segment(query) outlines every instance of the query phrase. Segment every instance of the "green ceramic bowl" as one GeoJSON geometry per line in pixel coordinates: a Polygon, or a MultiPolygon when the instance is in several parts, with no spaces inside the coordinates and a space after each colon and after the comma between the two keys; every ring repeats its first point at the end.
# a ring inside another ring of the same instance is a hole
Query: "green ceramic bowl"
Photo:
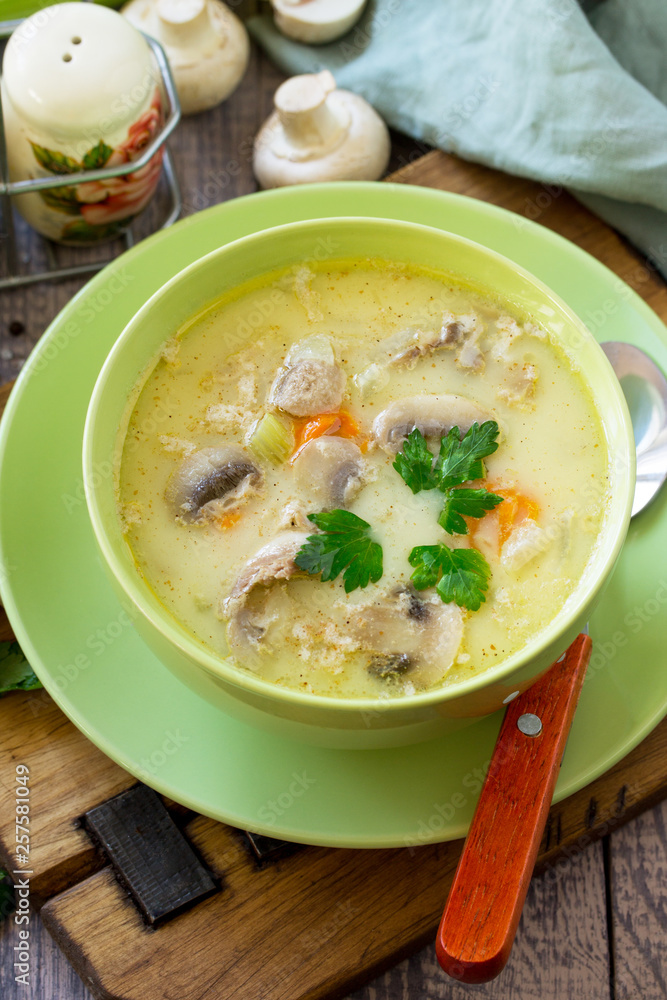
{"type": "Polygon", "coordinates": [[[158,290],[133,318],[114,345],[95,385],[87,416],[83,449],[84,480],[89,514],[102,557],[119,594],[136,608],[135,624],[148,645],[171,671],[207,700],[244,721],[296,739],[328,746],[373,748],[409,744],[441,735],[500,708],[510,695],[524,690],[559,657],[585,624],[615,564],[627,532],[634,489],[635,450],[631,423],[623,395],[606,357],[583,324],[564,303],[542,283],[504,257],[466,239],[431,228],[403,222],[361,218],[312,220],[270,229],[228,244],[192,264],[158,290]],[[171,615],[139,575],[122,531],[117,508],[116,477],[128,415],[128,401],[156,363],[162,345],[190,318],[227,291],[265,273],[325,255],[333,259],[372,257],[436,268],[483,292],[501,297],[517,315],[532,315],[554,336],[586,376],[596,401],[612,457],[610,504],[596,549],[568,605],[526,648],[497,667],[451,687],[387,701],[325,698],[279,687],[242,670],[208,650],[171,615]]]}

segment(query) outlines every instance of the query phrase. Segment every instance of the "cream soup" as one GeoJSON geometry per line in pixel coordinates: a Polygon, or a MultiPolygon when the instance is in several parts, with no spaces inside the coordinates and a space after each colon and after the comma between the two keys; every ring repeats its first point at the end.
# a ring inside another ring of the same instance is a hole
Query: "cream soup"
{"type": "Polygon", "coordinates": [[[119,477],[119,507],[139,571],[172,614],[206,646],[270,681],[320,695],[354,697],[408,695],[486,671],[520,650],[563,609],[591,557],[606,511],[609,455],[595,404],[572,359],[529,319],[438,274],[380,261],[339,262],[277,273],[217,303],[170,339],[132,399],[119,477]],[[484,458],[476,479],[453,486],[492,493],[491,508],[463,519],[465,533],[448,534],[438,522],[447,491],[438,487],[414,492],[394,466],[416,428],[434,455],[455,426],[463,446],[492,420],[497,424],[497,449],[484,458]],[[366,534],[382,549],[382,577],[346,594],[343,574],[326,582],[299,555],[321,533],[307,515],[343,510],[367,522],[366,534]],[[440,595],[433,585],[416,589],[409,557],[416,546],[439,546],[479,551],[490,572],[487,589],[479,591],[477,611],[440,595]]]}

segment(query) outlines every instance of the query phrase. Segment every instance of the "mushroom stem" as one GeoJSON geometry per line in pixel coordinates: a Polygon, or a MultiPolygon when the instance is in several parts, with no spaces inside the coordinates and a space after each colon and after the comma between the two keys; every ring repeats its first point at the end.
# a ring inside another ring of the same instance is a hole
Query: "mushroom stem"
{"type": "Polygon", "coordinates": [[[206,0],[157,0],[156,11],[160,25],[160,36],[164,45],[184,50],[194,48],[204,48],[210,41],[210,35],[212,27],[206,0]]]}
{"type": "Polygon", "coordinates": [[[300,150],[307,150],[312,157],[319,156],[337,145],[346,133],[349,125],[349,116],[342,107],[335,109],[327,101],[328,96],[337,88],[332,74],[325,70],[318,74],[296,76],[284,82],[276,91],[274,103],[288,143],[300,150]]]}

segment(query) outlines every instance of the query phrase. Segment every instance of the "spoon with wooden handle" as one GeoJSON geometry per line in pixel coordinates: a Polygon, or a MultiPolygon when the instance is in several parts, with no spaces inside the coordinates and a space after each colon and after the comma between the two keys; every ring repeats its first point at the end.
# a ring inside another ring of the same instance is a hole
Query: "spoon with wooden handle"
{"type": "Polygon", "coordinates": [[[509,705],[494,749],[487,775],[448,898],[436,941],[436,954],[443,970],[456,980],[472,984],[486,982],[499,974],[509,957],[543,833],[569,731],[579,697],[591,649],[591,639],[582,633],[543,677],[509,705]]]}
{"type": "MultiPolygon", "coordinates": [[[[436,940],[436,952],[442,968],[453,978],[470,984],[486,982],[499,974],[509,957],[548,814],[559,769],[592,647],[589,637],[581,634],[543,677],[509,705],[497,741],[489,769],[449,895],[436,940]]],[[[633,518],[651,502],[667,477],[667,380],[651,359],[641,349],[616,341],[601,345],[612,365],[626,397],[632,419],[637,452],[637,479],[632,513],[633,518]]]]}

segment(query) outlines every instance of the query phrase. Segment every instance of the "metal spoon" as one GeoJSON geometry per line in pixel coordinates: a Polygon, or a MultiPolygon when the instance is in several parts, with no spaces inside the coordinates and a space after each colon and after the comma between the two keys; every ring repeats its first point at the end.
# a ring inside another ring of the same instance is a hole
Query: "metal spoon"
{"type": "Polygon", "coordinates": [[[605,342],[600,345],[613,367],[626,399],[632,420],[637,456],[637,476],[632,512],[633,517],[651,502],[667,477],[667,379],[651,359],[639,348],[623,342],[605,342]]]}

